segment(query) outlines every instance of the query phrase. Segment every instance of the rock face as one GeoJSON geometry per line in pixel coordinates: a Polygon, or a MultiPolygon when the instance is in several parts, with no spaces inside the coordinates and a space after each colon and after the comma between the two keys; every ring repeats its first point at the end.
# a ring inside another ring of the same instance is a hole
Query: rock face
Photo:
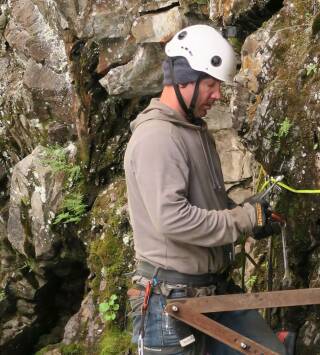
{"type": "Polygon", "coordinates": [[[64,195],[65,174],[61,172],[56,172],[45,162],[46,156],[44,148],[39,147],[17,164],[12,172],[10,198],[8,210],[8,222],[1,231],[1,252],[2,260],[1,271],[2,309],[3,315],[1,325],[0,352],[5,354],[30,352],[35,344],[33,339],[39,337],[44,329],[49,329],[62,319],[58,319],[58,314],[62,311],[61,306],[67,314],[74,312],[81,299],[77,296],[83,293],[83,280],[86,276],[86,269],[84,249],[82,243],[74,237],[71,231],[63,233],[63,238],[60,230],[53,231],[52,226],[64,195]],[[74,299],[63,300],[63,305],[59,299],[68,296],[74,299]],[[12,247],[17,255],[13,253],[12,247]]]}
{"type": "Polygon", "coordinates": [[[254,162],[251,153],[245,149],[233,127],[231,111],[225,106],[215,105],[208,114],[207,120],[209,129],[213,134],[218,152],[221,160],[225,184],[230,197],[236,202],[240,203],[252,194],[251,180],[254,162]]]}
{"type": "Polygon", "coordinates": [[[56,252],[53,245],[58,244],[58,239],[50,229],[50,225],[53,221],[58,209],[62,196],[62,190],[64,179],[63,173],[52,175],[52,170],[42,162],[45,160],[45,152],[39,147],[28,156],[17,164],[14,169],[12,174],[8,226],[8,239],[13,247],[21,254],[27,257],[46,260],[52,258],[56,252]]]}
{"type": "MultiPolygon", "coordinates": [[[[289,231],[288,245],[289,249],[289,263],[293,277],[292,286],[314,287],[314,270],[319,270],[319,263],[315,258],[317,251],[319,232],[319,128],[320,122],[318,110],[319,76],[319,58],[318,33],[315,29],[318,20],[319,6],[311,1],[307,2],[292,1],[285,3],[283,8],[257,31],[247,38],[242,48],[242,67],[236,79],[240,85],[233,100],[234,124],[246,143],[269,174],[284,175],[284,182],[295,189],[302,190],[310,190],[308,195],[283,192],[278,197],[278,208],[287,218],[287,224],[289,231]]],[[[299,354],[307,351],[306,343],[315,347],[313,352],[320,352],[313,331],[313,320],[303,326],[303,310],[298,321],[292,323],[292,314],[288,313],[284,320],[296,330],[302,325],[302,343],[298,342],[299,354]]],[[[281,283],[281,277],[275,279],[275,284],[281,283]]],[[[278,255],[280,266],[282,256],[278,255]]]]}
{"type": "Polygon", "coordinates": [[[292,2],[261,29],[247,39],[242,49],[242,69],[238,76],[238,80],[246,89],[245,96],[250,97],[250,103],[242,101],[240,97],[235,103],[234,116],[240,130],[244,134],[247,141],[256,147],[261,147],[256,155],[266,168],[272,172],[279,171],[282,164],[282,172],[290,179],[290,183],[296,187],[308,186],[312,188],[318,186],[318,152],[316,147],[319,123],[316,112],[318,87],[317,76],[318,55],[316,41],[311,31],[313,17],[309,14],[304,13],[305,9],[300,7],[298,3],[292,2]]]}
{"type": "MultiPolygon", "coordinates": [[[[251,194],[253,157],[262,165],[268,174],[284,173],[286,183],[297,188],[319,189],[320,164],[319,141],[320,125],[317,107],[320,99],[319,76],[319,4],[312,0],[301,1],[255,0],[191,0],[118,1],[0,0],[0,270],[0,352],[4,354],[30,354],[47,345],[63,342],[42,351],[48,354],[78,353],[87,355],[89,347],[92,354],[108,353],[111,345],[123,354],[129,351],[125,305],[127,280],[124,274],[131,270],[133,256],[131,232],[126,209],[125,185],[123,179],[122,158],[129,135],[129,123],[162,88],[161,66],[164,44],[178,30],[189,24],[207,23],[218,28],[227,24],[226,32],[237,50],[242,46],[238,84],[232,94],[232,112],[224,101],[214,107],[208,115],[208,124],[221,157],[226,186],[232,198],[239,203],[251,194]],[[98,311],[100,303],[108,303],[113,295],[117,296],[120,309],[113,324],[106,322],[98,311]],[[64,154],[50,156],[55,165],[43,161],[43,147],[64,154]]],[[[295,286],[314,287],[318,286],[319,202],[315,195],[294,197],[288,193],[278,198],[278,207],[288,217],[290,260],[295,286]]],[[[272,317],[274,325],[280,324],[280,315],[286,322],[302,328],[298,339],[299,353],[319,352],[317,313],[299,309],[299,322],[290,312],[272,317]]],[[[251,246],[256,261],[263,263],[266,252],[258,246],[251,246]]],[[[283,270],[279,266],[274,277],[275,285],[280,287],[283,270]]],[[[280,246],[276,244],[277,265],[281,265],[280,246]]],[[[258,271],[251,265],[250,272],[258,271]]]]}

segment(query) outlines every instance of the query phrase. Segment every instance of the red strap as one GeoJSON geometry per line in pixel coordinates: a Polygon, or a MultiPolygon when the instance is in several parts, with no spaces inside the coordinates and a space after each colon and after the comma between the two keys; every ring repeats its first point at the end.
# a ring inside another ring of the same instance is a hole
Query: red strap
{"type": "Polygon", "coordinates": [[[151,281],[148,281],[148,283],[145,290],[145,294],[143,303],[142,308],[143,311],[146,311],[148,306],[150,297],[152,290],[152,285],[151,281]]]}
{"type": "Polygon", "coordinates": [[[277,331],[277,336],[281,343],[284,344],[289,332],[287,331],[279,331],[278,333],[277,331]]]}

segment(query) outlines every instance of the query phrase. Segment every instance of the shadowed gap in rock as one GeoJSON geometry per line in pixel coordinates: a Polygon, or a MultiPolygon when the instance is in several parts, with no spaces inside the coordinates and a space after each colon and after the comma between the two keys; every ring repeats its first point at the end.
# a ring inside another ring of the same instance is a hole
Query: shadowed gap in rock
{"type": "Polygon", "coordinates": [[[244,41],[246,37],[247,37],[261,27],[263,23],[271,18],[275,14],[283,7],[283,0],[271,0],[262,7],[258,4],[255,5],[250,9],[246,12],[242,13],[239,17],[234,20],[234,25],[236,25],[238,29],[239,34],[238,35],[239,38],[244,41]]]}

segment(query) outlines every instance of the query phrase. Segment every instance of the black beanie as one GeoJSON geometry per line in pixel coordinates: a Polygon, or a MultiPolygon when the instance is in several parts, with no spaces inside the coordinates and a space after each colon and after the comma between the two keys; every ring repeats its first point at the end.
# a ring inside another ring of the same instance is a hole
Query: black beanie
{"type": "Polygon", "coordinates": [[[173,66],[175,82],[177,84],[186,84],[191,82],[195,82],[198,78],[204,76],[208,75],[200,71],[197,71],[191,68],[187,60],[183,57],[179,56],[179,57],[166,58],[163,63],[162,66],[164,77],[163,81],[163,85],[173,85],[171,74],[169,61],[172,60],[174,61],[173,66]]]}

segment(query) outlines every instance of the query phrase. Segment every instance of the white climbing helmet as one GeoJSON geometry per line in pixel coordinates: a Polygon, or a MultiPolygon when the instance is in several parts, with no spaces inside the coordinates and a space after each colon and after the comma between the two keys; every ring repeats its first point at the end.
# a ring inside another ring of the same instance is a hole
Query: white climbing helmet
{"type": "Polygon", "coordinates": [[[236,71],[236,59],[234,51],[232,47],[226,39],[215,29],[207,25],[195,25],[184,28],[180,31],[166,44],[165,51],[168,57],[172,57],[181,56],[187,59],[190,66],[195,70],[204,72],[217,79],[227,82],[232,82],[234,76],[236,71]]]}

